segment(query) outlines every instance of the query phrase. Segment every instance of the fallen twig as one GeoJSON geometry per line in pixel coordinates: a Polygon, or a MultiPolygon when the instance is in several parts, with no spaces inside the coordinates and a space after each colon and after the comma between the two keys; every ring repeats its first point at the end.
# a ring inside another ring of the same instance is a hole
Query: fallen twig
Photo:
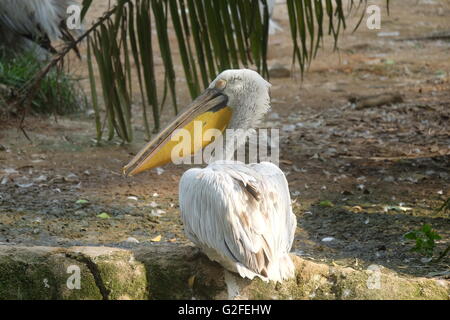
{"type": "Polygon", "coordinates": [[[427,41],[446,40],[450,40],[450,32],[442,32],[433,34],[430,35],[414,37],[399,39],[395,39],[395,41],[427,41]]]}
{"type": "Polygon", "coordinates": [[[436,157],[440,157],[448,155],[450,155],[450,153],[445,155],[440,154],[424,155],[407,156],[391,157],[371,157],[351,156],[341,156],[341,158],[359,160],[383,161],[394,161],[409,160],[424,159],[436,157]]]}
{"type": "Polygon", "coordinates": [[[363,109],[376,107],[398,103],[403,103],[403,97],[399,94],[392,94],[388,93],[384,94],[369,96],[365,96],[360,97],[356,96],[351,96],[348,98],[349,102],[356,104],[356,109],[360,110],[363,109]]]}

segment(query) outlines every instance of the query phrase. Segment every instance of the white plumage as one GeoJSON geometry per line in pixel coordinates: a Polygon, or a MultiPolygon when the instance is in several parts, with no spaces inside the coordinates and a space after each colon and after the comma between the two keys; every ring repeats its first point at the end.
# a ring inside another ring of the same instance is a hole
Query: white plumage
{"type": "Polygon", "coordinates": [[[0,0],[0,45],[8,50],[13,51],[35,50],[37,54],[41,56],[45,54],[45,51],[52,51],[53,49],[51,42],[65,37],[68,33],[65,27],[65,21],[68,17],[67,13],[67,9],[70,5],[79,4],[75,1],[69,0],[0,0]]]}
{"type": "Polygon", "coordinates": [[[264,280],[282,281],[294,276],[294,267],[289,255],[294,237],[296,226],[296,217],[292,212],[290,195],[286,179],[282,171],[276,166],[270,163],[253,164],[249,165],[234,163],[230,164],[217,162],[204,169],[191,169],[184,174],[180,182],[180,206],[186,234],[189,239],[206,253],[210,259],[216,261],[229,270],[251,279],[257,276],[264,280]]]}

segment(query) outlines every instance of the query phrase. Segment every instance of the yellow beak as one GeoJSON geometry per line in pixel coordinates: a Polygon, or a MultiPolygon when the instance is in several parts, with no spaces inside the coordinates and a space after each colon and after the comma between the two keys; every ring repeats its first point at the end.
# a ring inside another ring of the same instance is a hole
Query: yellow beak
{"type": "MultiPolygon", "coordinates": [[[[232,110],[227,106],[228,98],[222,91],[223,87],[227,85],[222,82],[216,88],[208,89],[201,95],[193,101],[186,111],[180,115],[138,153],[123,169],[123,173],[128,177],[147,170],[162,166],[174,160],[173,155],[174,148],[184,143],[189,143],[192,145],[188,149],[192,155],[209,145],[212,141],[203,141],[203,135],[199,136],[194,133],[196,125],[201,124],[203,130],[216,129],[222,132],[226,129],[231,119],[232,114],[232,110]],[[176,142],[172,134],[182,128],[184,132],[188,132],[191,138],[187,141],[183,141],[183,137],[178,137],[176,142]],[[200,142],[195,140],[201,139],[200,142]]],[[[180,153],[180,157],[185,157],[189,155],[180,153]]]]}

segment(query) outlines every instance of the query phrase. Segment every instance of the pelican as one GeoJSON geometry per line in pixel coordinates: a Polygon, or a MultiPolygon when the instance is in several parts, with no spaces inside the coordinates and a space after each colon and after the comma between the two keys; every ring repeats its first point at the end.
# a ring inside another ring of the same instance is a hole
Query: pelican
{"type": "MultiPolygon", "coordinates": [[[[294,277],[294,265],[289,255],[292,245],[297,222],[292,210],[288,184],[284,174],[276,165],[267,162],[248,164],[231,161],[229,157],[209,164],[205,169],[194,168],[185,172],[180,180],[179,189],[179,197],[181,216],[187,237],[207,255],[210,259],[219,263],[228,270],[250,279],[258,277],[265,281],[281,281],[294,277]]],[[[226,129],[254,129],[270,108],[269,85],[257,72],[247,69],[223,71],[211,84],[192,104],[152,141],[145,146],[123,169],[125,175],[134,175],[143,171],[158,167],[173,161],[172,151],[178,143],[171,138],[181,127],[193,134],[194,123],[199,120],[204,128],[214,128],[223,133],[226,129]]],[[[211,144],[211,141],[193,143],[198,147],[192,148],[191,155],[211,144]]],[[[245,143],[245,139],[237,139],[239,145],[245,143]]]]}
{"type": "Polygon", "coordinates": [[[39,58],[44,59],[50,53],[57,53],[51,42],[61,39],[68,41],[73,41],[73,37],[67,27],[66,20],[68,18],[67,9],[72,5],[79,5],[76,1],[70,0],[0,0],[0,46],[7,51],[15,53],[28,50],[32,50],[39,58]]]}

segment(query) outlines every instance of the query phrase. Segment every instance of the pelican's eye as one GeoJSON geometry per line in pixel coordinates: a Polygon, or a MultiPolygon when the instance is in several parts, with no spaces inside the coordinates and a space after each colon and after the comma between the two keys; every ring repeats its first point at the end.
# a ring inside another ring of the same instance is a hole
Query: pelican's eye
{"type": "Polygon", "coordinates": [[[215,88],[220,90],[224,90],[227,86],[227,81],[223,79],[221,79],[217,81],[215,85],[215,88]]]}

